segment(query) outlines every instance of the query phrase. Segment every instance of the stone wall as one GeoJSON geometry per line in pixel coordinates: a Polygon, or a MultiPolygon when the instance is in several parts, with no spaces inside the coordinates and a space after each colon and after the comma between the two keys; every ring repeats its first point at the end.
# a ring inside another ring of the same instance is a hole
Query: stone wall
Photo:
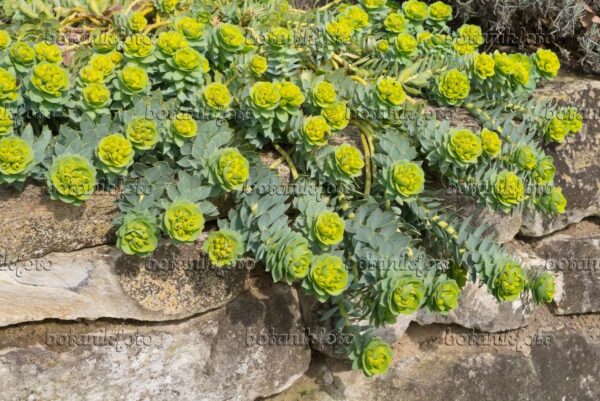
{"type": "MultiPolygon", "coordinates": [[[[556,300],[550,307],[535,308],[520,301],[498,304],[483,288],[470,284],[465,290],[458,309],[446,316],[418,313],[379,333],[394,344],[395,362],[387,375],[367,380],[326,347],[308,343],[307,330],[320,330],[313,317],[314,306],[295,288],[273,284],[261,268],[248,260],[229,270],[214,269],[202,256],[199,245],[176,248],[165,243],[149,261],[123,255],[114,248],[114,194],[99,193],[81,208],[50,201],[40,186],[28,185],[22,193],[0,189],[0,258],[0,401],[112,400],[116,401],[278,400],[527,400],[600,400],[600,127],[597,119],[588,117],[582,133],[546,150],[557,160],[559,182],[570,202],[566,214],[550,222],[537,215],[507,216],[475,210],[474,205],[461,198],[450,198],[462,212],[492,226],[489,234],[507,245],[527,264],[555,272],[559,282],[556,300]],[[286,333],[285,345],[272,343],[272,333],[286,333]]],[[[565,76],[544,88],[541,93],[575,103],[588,116],[596,116],[600,99],[600,81],[565,76]]],[[[464,124],[473,124],[466,116],[456,115],[464,124]]]]}

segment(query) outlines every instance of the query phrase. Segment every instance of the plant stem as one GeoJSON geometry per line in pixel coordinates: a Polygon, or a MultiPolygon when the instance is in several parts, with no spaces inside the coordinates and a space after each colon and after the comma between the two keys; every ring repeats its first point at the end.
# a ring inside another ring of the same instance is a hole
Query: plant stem
{"type": "Polygon", "coordinates": [[[499,126],[496,120],[491,117],[489,113],[472,103],[468,103],[464,105],[465,109],[470,112],[470,114],[479,119],[482,124],[488,125],[490,129],[495,130],[507,143],[512,144],[512,140],[510,138],[506,137],[501,126],[499,126]]]}
{"type": "Polygon", "coordinates": [[[296,180],[298,177],[298,173],[295,165],[293,161],[289,155],[279,144],[275,143],[273,145],[275,148],[281,155],[285,160],[287,163],[292,175],[293,180],[296,180]]]}

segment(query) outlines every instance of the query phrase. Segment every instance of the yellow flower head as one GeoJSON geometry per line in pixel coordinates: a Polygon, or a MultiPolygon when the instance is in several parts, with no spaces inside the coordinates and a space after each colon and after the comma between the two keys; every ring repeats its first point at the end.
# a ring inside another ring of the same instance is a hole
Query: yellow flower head
{"type": "Polygon", "coordinates": [[[564,213],[567,205],[567,200],[562,193],[562,189],[558,187],[553,187],[551,192],[547,196],[546,202],[550,210],[555,214],[560,214],[564,213]]]}
{"type": "Polygon", "coordinates": [[[360,175],[364,166],[364,161],[361,152],[355,147],[349,144],[342,144],[335,148],[335,156],[336,164],[341,171],[346,175],[350,177],[356,177],[360,175]]]}
{"type": "Polygon", "coordinates": [[[505,53],[501,53],[496,51],[494,54],[494,58],[496,70],[499,74],[506,76],[511,76],[515,71],[515,60],[505,53]]]}
{"type": "Polygon", "coordinates": [[[532,176],[537,184],[543,185],[551,183],[554,177],[556,170],[556,168],[551,157],[548,156],[541,159],[532,175],[532,176]]]}
{"type": "Polygon", "coordinates": [[[283,81],[275,84],[280,94],[280,105],[285,107],[286,106],[298,107],[304,102],[305,98],[301,90],[298,86],[291,82],[287,81],[283,81]]]}
{"type": "Polygon", "coordinates": [[[92,196],[96,183],[96,171],[88,159],[79,155],[64,154],[56,158],[53,162],[49,172],[50,182],[55,191],[56,196],[64,201],[78,203],[88,199],[92,196]]]}
{"type": "Polygon", "coordinates": [[[501,301],[513,301],[517,299],[522,291],[525,289],[526,281],[526,276],[522,267],[514,262],[507,262],[501,269],[498,276],[493,281],[495,296],[501,301]]]}
{"type": "Polygon", "coordinates": [[[235,25],[224,23],[220,23],[217,29],[217,33],[221,46],[226,49],[232,52],[239,51],[245,43],[245,38],[241,31],[239,27],[235,25]]]}
{"type": "Polygon", "coordinates": [[[131,64],[124,67],[119,76],[120,80],[126,89],[130,91],[135,93],[139,93],[143,92],[148,88],[150,84],[149,80],[148,75],[144,69],[134,64],[131,64]]]}
{"type": "Polygon", "coordinates": [[[361,355],[361,363],[364,374],[369,377],[386,373],[390,365],[393,358],[393,354],[390,345],[378,338],[372,338],[366,346],[361,355]]]}
{"type": "Polygon", "coordinates": [[[221,231],[211,232],[208,237],[203,246],[203,250],[207,253],[212,264],[219,267],[228,266],[233,265],[244,252],[244,245],[241,237],[237,232],[229,230],[219,230],[221,231]]]}
{"type": "Polygon", "coordinates": [[[63,59],[61,50],[59,46],[55,44],[49,44],[45,42],[40,42],[34,46],[35,51],[37,57],[39,61],[47,61],[45,62],[60,64],[63,59]]]}
{"type": "Polygon", "coordinates": [[[437,84],[438,90],[448,104],[455,105],[466,98],[470,92],[470,82],[468,76],[462,72],[456,69],[453,69],[442,74],[439,78],[437,84]]]}
{"type": "Polygon", "coordinates": [[[450,134],[449,140],[447,148],[451,156],[461,164],[471,164],[476,163],[478,158],[482,153],[482,142],[479,136],[478,136],[468,129],[458,129],[450,134]]]}
{"type": "Polygon", "coordinates": [[[15,76],[5,69],[0,67],[0,102],[12,102],[18,99],[18,95],[17,90],[17,81],[15,76]]]}
{"type": "Polygon", "coordinates": [[[94,54],[89,61],[89,65],[98,70],[102,72],[105,77],[110,75],[114,71],[115,65],[113,61],[109,55],[105,54],[94,54]]]}
{"type": "Polygon", "coordinates": [[[533,67],[530,58],[522,54],[511,54],[510,57],[514,60],[512,78],[519,84],[524,87],[529,81],[530,77],[530,73],[533,67]]]}
{"type": "Polygon", "coordinates": [[[131,30],[135,32],[139,32],[143,31],[146,27],[147,25],[147,21],[143,13],[139,12],[134,12],[129,16],[128,21],[128,25],[131,30]]]}
{"type": "Polygon", "coordinates": [[[451,6],[441,1],[437,1],[429,6],[429,19],[436,21],[447,21],[452,19],[452,13],[453,11],[451,6]]]}
{"type": "Polygon", "coordinates": [[[112,134],[102,138],[99,143],[96,151],[99,161],[112,172],[119,174],[120,173],[126,173],[126,169],[133,163],[134,152],[132,144],[127,138],[120,134],[112,134]]]}
{"type": "Polygon", "coordinates": [[[406,95],[403,88],[401,83],[397,80],[391,77],[380,77],[377,81],[375,89],[376,89],[376,93],[379,99],[386,104],[392,106],[399,106],[403,104],[406,99],[406,95]]]}
{"type": "Polygon", "coordinates": [[[170,206],[165,213],[163,221],[168,234],[173,240],[184,242],[193,242],[198,239],[204,227],[205,219],[199,207],[193,203],[185,201],[179,201],[170,206]]]}
{"type": "Polygon", "coordinates": [[[14,43],[11,47],[9,52],[11,60],[15,63],[27,66],[33,64],[35,57],[35,52],[33,48],[28,44],[24,42],[18,42],[14,43]]]}
{"type": "Polygon", "coordinates": [[[494,185],[494,194],[499,203],[509,208],[520,203],[524,198],[524,185],[522,181],[515,173],[505,170],[497,175],[494,185]]]}
{"type": "Polygon", "coordinates": [[[101,84],[89,84],[84,87],[83,92],[83,98],[85,103],[89,106],[93,108],[101,108],[105,107],[111,102],[110,93],[108,89],[105,85],[101,84]]]}
{"type": "Polygon", "coordinates": [[[339,20],[335,20],[330,22],[326,25],[326,30],[330,37],[335,40],[342,43],[348,43],[350,42],[355,29],[353,22],[347,18],[340,18],[339,20]]]}
{"type": "Polygon", "coordinates": [[[228,108],[232,102],[232,98],[228,88],[224,85],[219,83],[211,83],[204,89],[203,93],[203,97],[206,104],[211,108],[217,110],[224,110],[228,108]]]}
{"type": "Polygon", "coordinates": [[[368,10],[375,10],[381,8],[382,8],[387,4],[387,0],[362,0],[362,5],[368,10]]]}
{"type": "Polygon", "coordinates": [[[197,134],[197,123],[190,114],[184,113],[178,113],[175,119],[171,121],[171,125],[173,134],[183,138],[194,138],[197,134]]]}
{"type": "Polygon", "coordinates": [[[406,21],[404,16],[400,13],[394,12],[390,12],[387,16],[384,21],[384,26],[386,30],[390,32],[397,33],[403,32],[406,28],[406,21]]]}
{"type": "Polygon", "coordinates": [[[13,124],[13,118],[12,113],[3,107],[0,106],[0,136],[4,136],[11,133],[12,132],[13,124]]]}
{"type": "Polygon", "coordinates": [[[124,42],[124,50],[125,54],[131,57],[136,58],[144,58],[150,56],[154,50],[154,46],[150,37],[146,35],[138,33],[127,37],[124,42]]]}
{"type": "Polygon", "coordinates": [[[424,189],[425,178],[423,169],[418,164],[404,160],[395,162],[390,169],[389,183],[395,195],[407,198],[420,194],[424,189]]]}
{"type": "Polygon", "coordinates": [[[417,0],[407,0],[402,5],[402,9],[405,16],[409,19],[415,21],[423,21],[427,18],[429,13],[429,9],[427,4],[421,1],[417,0]]]}
{"type": "Polygon", "coordinates": [[[82,67],[79,72],[79,76],[84,83],[94,83],[99,84],[104,82],[104,76],[103,72],[97,69],[90,65],[85,65],[87,66],[82,67]]]}
{"type": "Polygon", "coordinates": [[[365,28],[369,23],[369,17],[368,13],[363,10],[360,6],[351,6],[345,9],[343,15],[353,22],[355,28],[365,28]]]}
{"type": "Polygon", "coordinates": [[[531,283],[532,293],[534,300],[538,303],[549,303],[553,301],[556,289],[553,276],[550,272],[546,272],[541,274],[531,283]]]}
{"type": "Polygon", "coordinates": [[[349,120],[349,113],[345,102],[338,101],[334,103],[330,106],[322,109],[321,113],[331,127],[336,130],[341,130],[345,128],[348,124],[349,120]]]}
{"type": "Polygon", "coordinates": [[[5,30],[0,30],[0,50],[3,50],[9,47],[12,42],[12,40],[9,33],[5,30]]]}
{"type": "Polygon", "coordinates": [[[268,33],[266,38],[266,42],[272,46],[281,47],[290,46],[292,42],[293,38],[293,34],[289,29],[282,27],[273,27],[268,33]]]}
{"type": "Polygon", "coordinates": [[[176,29],[180,32],[184,34],[187,39],[193,40],[198,39],[203,36],[204,32],[204,24],[191,17],[183,17],[178,20],[176,24],[176,29]]]}
{"type": "Polygon", "coordinates": [[[321,107],[327,107],[334,103],[337,99],[337,94],[335,88],[333,84],[327,81],[320,81],[314,86],[312,90],[312,94],[316,104],[321,107]]]}
{"type": "Polygon", "coordinates": [[[188,72],[202,70],[203,68],[203,64],[206,60],[199,52],[190,47],[186,47],[188,48],[183,48],[176,51],[173,56],[173,60],[178,69],[182,71],[188,72]]]}
{"type": "Polygon", "coordinates": [[[578,112],[576,108],[570,107],[564,112],[563,116],[563,124],[568,127],[570,133],[576,133],[580,131],[583,127],[583,116],[578,112]]]}
{"type": "Polygon", "coordinates": [[[377,50],[383,53],[386,53],[389,49],[389,42],[386,40],[381,40],[377,42],[377,50]]]}
{"type": "Polygon", "coordinates": [[[224,148],[220,153],[217,161],[216,172],[217,179],[223,188],[228,191],[235,190],[241,190],[244,183],[249,179],[249,162],[236,148],[224,148]]]}
{"type": "Polygon", "coordinates": [[[166,31],[159,34],[157,41],[157,45],[162,52],[168,55],[172,55],[178,50],[189,46],[185,36],[181,33],[177,31],[166,31]]]}
{"type": "Polygon", "coordinates": [[[31,82],[34,87],[40,91],[52,97],[60,97],[69,87],[68,73],[56,64],[42,62],[34,67],[32,76],[31,77],[31,82]]]}
{"type": "Polygon", "coordinates": [[[267,59],[264,57],[259,55],[255,55],[250,61],[250,69],[255,75],[260,76],[266,72],[268,67],[267,59]]]}
{"type": "Polygon", "coordinates": [[[335,296],[340,294],[344,291],[348,284],[349,277],[348,272],[343,263],[342,259],[336,256],[325,254],[314,257],[309,274],[310,279],[316,291],[325,295],[335,296]]]}
{"type": "Polygon", "coordinates": [[[474,59],[474,69],[475,75],[484,80],[495,75],[495,63],[494,58],[490,55],[486,53],[482,53],[477,55],[474,59]]]}
{"type": "Polygon", "coordinates": [[[91,41],[93,46],[95,50],[101,53],[106,53],[110,52],[115,49],[118,43],[118,38],[114,33],[108,32],[99,32],[101,33],[96,33],[92,35],[91,41]]]}
{"type": "Polygon", "coordinates": [[[114,50],[107,54],[115,66],[120,64],[123,58],[123,56],[121,52],[114,50]]]}
{"type": "Polygon", "coordinates": [[[493,157],[497,156],[501,150],[502,142],[497,133],[486,128],[483,128],[481,132],[481,140],[483,152],[485,152],[488,156],[493,157]]]}
{"type": "Polygon", "coordinates": [[[547,78],[551,78],[556,76],[560,68],[560,62],[557,56],[553,51],[539,48],[534,57],[535,64],[537,67],[541,75],[547,78]]]}
{"type": "Polygon", "coordinates": [[[560,143],[564,142],[565,137],[569,134],[569,126],[563,122],[565,121],[558,117],[553,117],[546,126],[545,130],[546,138],[551,141],[560,143]]]}
{"type": "Polygon", "coordinates": [[[155,250],[158,244],[157,231],[158,231],[154,224],[150,222],[147,218],[141,216],[137,217],[126,218],[125,222],[119,229],[117,233],[118,237],[117,242],[118,247],[126,254],[131,255],[138,255],[143,256],[147,255],[155,250]]]}
{"type": "Polygon", "coordinates": [[[400,54],[406,56],[410,56],[415,53],[418,44],[416,39],[414,36],[407,33],[400,33],[396,39],[396,48],[400,54]]]}
{"type": "Polygon", "coordinates": [[[250,92],[250,98],[253,105],[261,109],[268,110],[272,110],[276,108],[279,104],[280,99],[280,95],[279,91],[275,85],[270,82],[257,82],[251,87],[250,92]]]}
{"type": "Polygon", "coordinates": [[[139,117],[131,120],[128,124],[126,130],[126,137],[136,149],[143,150],[148,150],[153,148],[159,140],[158,128],[155,121],[139,117]]]}
{"type": "Polygon", "coordinates": [[[311,145],[318,146],[322,146],[326,145],[329,138],[331,134],[331,129],[326,120],[321,116],[310,116],[305,119],[303,126],[303,133],[306,141],[311,145]]]}
{"type": "Polygon", "coordinates": [[[522,145],[524,146],[519,147],[515,153],[514,156],[515,163],[522,169],[531,171],[536,169],[537,165],[537,159],[531,147],[526,145],[522,145]]]}
{"type": "Polygon", "coordinates": [[[18,175],[22,173],[32,164],[34,157],[34,152],[30,145],[24,140],[15,136],[11,137],[4,137],[0,138],[0,174],[8,176],[18,175]]]}

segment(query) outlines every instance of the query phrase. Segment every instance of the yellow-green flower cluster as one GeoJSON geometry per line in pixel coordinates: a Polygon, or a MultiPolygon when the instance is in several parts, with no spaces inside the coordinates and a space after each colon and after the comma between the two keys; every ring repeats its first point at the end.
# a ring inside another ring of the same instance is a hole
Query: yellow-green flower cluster
{"type": "Polygon", "coordinates": [[[399,33],[406,30],[406,20],[403,14],[396,12],[390,12],[386,17],[384,21],[384,26],[387,31],[395,33],[399,33]]]}
{"type": "Polygon", "coordinates": [[[171,131],[174,136],[184,139],[189,139],[195,137],[198,133],[197,123],[190,114],[184,113],[178,113],[175,119],[171,121],[171,131]]]}
{"type": "Polygon", "coordinates": [[[94,54],[89,61],[89,65],[97,70],[102,72],[104,77],[109,76],[113,72],[115,68],[115,64],[109,54],[94,54]]]}
{"type": "Polygon", "coordinates": [[[283,276],[288,284],[292,284],[294,281],[302,279],[307,276],[314,256],[310,248],[310,244],[306,238],[296,233],[289,233],[268,249],[266,260],[267,269],[271,271],[274,281],[279,281],[283,276]]]}
{"type": "Polygon", "coordinates": [[[178,0],[156,0],[157,9],[164,13],[168,14],[172,14],[174,13],[176,9],[178,4],[178,0]]]}
{"type": "Polygon", "coordinates": [[[46,62],[59,64],[63,61],[62,52],[59,46],[55,44],[51,44],[44,42],[40,42],[34,46],[36,56],[39,61],[46,61],[46,62]]]}
{"type": "Polygon", "coordinates": [[[118,38],[114,33],[110,32],[98,32],[93,34],[91,39],[92,45],[97,52],[102,53],[109,53],[115,49],[118,43],[118,38]]]}
{"type": "Polygon", "coordinates": [[[189,43],[187,41],[185,36],[181,33],[177,31],[166,31],[159,34],[156,44],[157,43],[158,48],[165,54],[168,55],[172,55],[178,50],[184,48],[189,47],[189,43]]]}
{"type": "Polygon", "coordinates": [[[9,181],[8,177],[22,175],[32,163],[34,159],[34,152],[30,145],[24,140],[17,137],[10,136],[0,138],[0,179],[4,178],[4,180],[9,181]]]}
{"type": "Polygon", "coordinates": [[[406,18],[418,22],[424,21],[428,17],[429,13],[429,8],[426,3],[418,0],[407,0],[402,5],[402,10],[406,18]]]}
{"type": "Polygon", "coordinates": [[[522,169],[530,171],[534,170],[537,166],[537,159],[535,154],[530,146],[524,145],[519,147],[516,151],[514,155],[514,160],[517,165],[522,169]]]}
{"type": "Polygon", "coordinates": [[[511,208],[523,201],[525,194],[523,181],[513,172],[505,170],[498,174],[495,180],[493,189],[496,200],[507,209],[511,208]]]}
{"type": "Polygon", "coordinates": [[[187,73],[197,71],[204,71],[207,61],[199,52],[190,47],[186,47],[177,50],[173,55],[173,60],[176,67],[179,70],[187,73]]]}
{"type": "Polygon", "coordinates": [[[345,222],[336,212],[322,211],[317,216],[314,225],[314,234],[319,243],[324,246],[330,246],[335,245],[341,242],[343,238],[345,227],[345,222]]]}
{"type": "Polygon", "coordinates": [[[187,201],[180,201],[172,204],[165,212],[163,222],[167,232],[171,239],[182,242],[193,242],[198,239],[204,228],[205,219],[199,207],[194,203],[187,201]]]}
{"type": "Polygon", "coordinates": [[[397,80],[392,77],[386,76],[388,77],[380,77],[377,81],[375,87],[375,91],[378,99],[386,105],[394,107],[400,106],[404,103],[406,99],[406,95],[403,88],[401,83],[397,80]]]}
{"type": "Polygon", "coordinates": [[[126,55],[135,59],[143,59],[147,57],[152,55],[154,51],[154,46],[150,37],[146,35],[140,33],[129,36],[125,39],[123,48],[126,55]]]}
{"type": "Polygon", "coordinates": [[[313,257],[311,268],[309,272],[309,277],[316,293],[322,297],[333,296],[341,294],[347,288],[349,277],[348,272],[343,263],[342,259],[336,256],[325,254],[313,257]]]}
{"type": "Polygon", "coordinates": [[[564,213],[567,205],[567,201],[562,193],[562,189],[558,187],[552,187],[550,192],[541,197],[539,201],[542,207],[551,213],[555,215],[564,213]]]}
{"type": "Polygon", "coordinates": [[[325,118],[321,116],[310,116],[305,118],[302,130],[306,141],[309,145],[322,146],[326,145],[331,134],[331,128],[328,124],[325,118]]]}
{"type": "Polygon", "coordinates": [[[493,282],[494,291],[495,295],[499,301],[512,301],[516,300],[524,289],[526,284],[526,276],[522,267],[518,264],[514,262],[506,262],[493,282]]]}
{"type": "Polygon", "coordinates": [[[127,173],[127,169],[133,162],[134,152],[132,144],[127,138],[120,134],[112,134],[104,137],[99,141],[96,152],[98,158],[102,165],[104,171],[107,172],[123,175],[127,173]]]}
{"type": "Polygon", "coordinates": [[[399,54],[408,57],[416,53],[418,43],[414,36],[407,33],[400,33],[396,39],[396,48],[399,54]]]}
{"type": "Polygon", "coordinates": [[[224,23],[218,25],[216,34],[220,47],[226,50],[234,53],[240,51],[243,47],[245,43],[245,39],[239,27],[235,25],[224,23]]]}
{"type": "Polygon", "coordinates": [[[234,230],[222,230],[210,233],[203,246],[203,250],[207,253],[212,264],[219,267],[227,266],[231,266],[243,255],[244,249],[244,245],[241,236],[234,230]]]}
{"type": "Polygon", "coordinates": [[[465,24],[458,29],[458,36],[454,44],[454,49],[460,54],[464,55],[468,54],[472,54],[480,46],[484,43],[484,40],[481,28],[478,26],[465,24]]]}
{"type": "Polygon", "coordinates": [[[226,148],[221,150],[216,161],[214,169],[215,178],[225,191],[237,190],[241,190],[244,184],[248,179],[250,175],[249,170],[249,162],[236,148],[226,148]]]}
{"type": "Polygon", "coordinates": [[[342,130],[348,125],[349,121],[349,115],[346,103],[341,101],[338,101],[327,107],[322,109],[321,114],[327,121],[330,127],[336,130],[342,130]]]}
{"type": "Polygon", "coordinates": [[[476,76],[483,80],[491,77],[495,75],[495,62],[494,58],[490,55],[486,53],[482,53],[475,56],[474,61],[474,72],[476,76]]]}
{"type": "Polygon", "coordinates": [[[423,169],[416,163],[404,160],[397,161],[391,166],[388,179],[389,185],[394,195],[400,196],[404,198],[411,198],[421,193],[424,189],[425,178],[423,169]]]}
{"type": "Polygon", "coordinates": [[[340,19],[348,22],[352,24],[355,29],[358,29],[367,27],[369,23],[369,17],[368,13],[363,10],[360,6],[351,6],[346,8],[343,12],[340,19]]]}
{"type": "Polygon", "coordinates": [[[354,25],[347,20],[343,18],[342,19],[336,20],[329,22],[326,26],[326,30],[330,37],[336,41],[340,42],[345,44],[350,42],[353,34],[355,30],[354,25]]]}
{"type": "Polygon", "coordinates": [[[83,101],[89,108],[94,109],[100,109],[105,107],[109,105],[111,101],[110,92],[106,86],[101,84],[87,84],[83,89],[83,101]]]}
{"type": "Polygon", "coordinates": [[[63,96],[69,87],[69,80],[67,72],[57,65],[52,63],[42,62],[34,67],[30,80],[32,85],[38,90],[43,93],[44,98],[45,97],[57,98],[63,96]]]}
{"type": "Polygon", "coordinates": [[[474,164],[482,153],[483,151],[481,138],[468,129],[457,129],[450,133],[447,149],[451,157],[460,164],[474,164]]]}
{"type": "Polygon", "coordinates": [[[268,67],[268,63],[266,58],[262,56],[259,55],[255,55],[250,61],[249,67],[252,72],[257,76],[260,76],[266,72],[268,67]]]}
{"type": "Polygon", "coordinates": [[[80,69],[79,74],[80,79],[83,83],[94,84],[100,84],[104,83],[104,73],[90,65],[86,65],[80,69]]]}
{"type": "Polygon", "coordinates": [[[293,40],[293,36],[292,32],[288,29],[283,27],[273,27],[268,33],[266,37],[266,42],[270,45],[276,47],[286,47],[290,46],[293,40]]]}
{"type": "Polygon", "coordinates": [[[442,313],[446,313],[457,308],[461,292],[456,280],[440,280],[435,285],[430,298],[429,303],[432,310],[442,313]]]}
{"type": "Polygon", "coordinates": [[[502,145],[502,141],[499,137],[497,133],[486,128],[483,128],[480,135],[481,139],[481,144],[483,152],[489,156],[492,157],[498,156],[501,150],[502,145]]]}
{"type": "Polygon", "coordinates": [[[394,280],[391,284],[391,291],[388,292],[387,297],[388,307],[392,315],[396,316],[399,314],[409,315],[417,311],[423,303],[426,290],[424,282],[411,273],[410,275],[405,275],[394,280]]]}
{"type": "Polygon", "coordinates": [[[51,194],[53,198],[58,198],[67,203],[71,203],[78,204],[90,198],[93,194],[96,183],[96,171],[88,159],[80,155],[64,154],[55,158],[48,172],[48,184],[51,189],[51,194]]]}
{"type": "Polygon", "coordinates": [[[439,21],[439,22],[451,20],[452,18],[452,14],[453,10],[451,6],[441,1],[436,1],[429,6],[429,19],[435,21],[439,21]]]}
{"type": "Polygon", "coordinates": [[[135,149],[142,150],[148,150],[154,148],[159,139],[159,134],[157,125],[155,121],[142,117],[138,117],[131,120],[128,124],[126,130],[126,137],[131,143],[135,149]]]}
{"type": "Polygon", "coordinates": [[[273,83],[269,82],[257,82],[251,87],[250,92],[250,98],[252,103],[256,108],[264,110],[273,110],[278,107],[281,97],[280,93],[278,89],[273,83]]]}
{"type": "Polygon", "coordinates": [[[386,6],[387,2],[387,0],[361,0],[361,3],[365,9],[370,10],[375,10],[380,9],[386,6]]]}
{"type": "Polygon", "coordinates": [[[145,217],[141,216],[131,216],[125,218],[124,222],[117,232],[117,245],[125,254],[130,255],[146,256],[155,250],[158,244],[157,227],[145,217]]]}
{"type": "Polygon", "coordinates": [[[0,67],[0,103],[8,102],[12,102],[16,101],[19,97],[17,90],[18,89],[16,77],[9,72],[5,69],[0,67]]]}
{"type": "Polygon", "coordinates": [[[5,108],[0,106],[0,136],[4,136],[9,134],[12,132],[13,126],[13,118],[12,113],[5,108]]]}
{"type": "Polygon", "coordinates": [[[573,108],[566,109],[566,111],[555,116],[549,120],[545,127],[545,136],[550,141],[562,143],[567,135],[571,133],[577,133],[583,128],[583,117],[573,108]]]}
{"type": "Polygon", "coordinates": [[[12,61],[16,64],[24,66],[28,66],[32,65],[35,59],[35,52],[33,48],[25,42],[19,41],[13,44],[10,49],[9,54],[12,61]]]}
{"type": "Polygon", "coordinates": [[[0,30],[0,50],[4,50],[8,48],[12,42],[12,39],[9,33],[5,30],[0,30]]]}
{"type": "Polygon", "coordinates": [[[361,152],[355,147],[349,144],[343,144],[336,147],[334,155],[335,155],[336,164],[342,173],[350,177],[356,177],[360,175],[364,165],[364,161],[361,152]]]}
{"type": "Polygon", "coordinates": [[[533,58],[536,66],[540,74],[541,75],[547,78],[551,78],[555,77],[558,73],[561,65],[557,55],[553,51],[539,48],[533,58]]]}
{"type": "Polygon", "coordinates": [[[123,68],[119,76],[119,81],[121,82],[124,92],[132,94],[137,94],[145,92],[150,87],[150,83],[148,75],[146,71],[142,68],[134,64],[129,64],[123,68]]]}
{"type": "Polygon", "coordinates": [[[204,24],[191,17],[184,17],[179,19],[176,23],[176,29],[183,34],[186,38],[190,40],[194,40],[198,39],[202,37],[204,33],[204,24]]]}
{"type": "Polygon", "coordinates": [[[228,108],[232,102],[232,98],[228,88],[224,85],[220,83],[211,83],[204,89],[203,94],[203,98],[206,105],[212,109],[217,110],[224,110],[228,108]]]}
{"type": "Polygon", "coordinates": [[[364,374],[369,377],[376,375],[384,374],[387,372],[393,358],[393,353],[389,344],[378,338],[373,338],[368,343],[363,350],[361,354],[361,364],[364,374]]]}
{"type": "Polygon", "coordinates": [[[334,103],[337,99],[337,94],[335,88],[333,84],[327,81],[320,81],[315,84],[312,90],[312,95],[315,102],[318,106],[323,108],[328,107],[334,103]]]}
{"type": "Polygon", "coordinates": [[[305,98],[301,90],[298,86],[291,82],[287,81],[280,81],[282,82],[274,83],[280,95],[280,105],[284,107],[290,106],[291,107],[299,107],[304,102],[305,98]]]}
{"type": "Polygon", "coordinates": [[[553,301],[556,290],[554,279],[553,275],[548,272],[544,272],[533,279],[530,285],[534,301],[539,304],[544,303],[549,303],[553,301]]]}
{"type": "Polygon", "coordinates": [[[546,156],[538,163],[536,168],[532,175],[536,183],[540,185],[548,184],[552,182],[556,172],[556,168],[553,162],[553,160],[550,156],[546,156]]]}
{"type": "Polygon", "coordinates": [[[444,73],[438,78],[437,87],[439,93],[448,104],[452,105],[456,105],[466,98],[467,98],[470,92],[470,82],[468,76],[462,72],[456,69],[453,69],[444,73]]]}
{"type": "Polygon", "coordinates": [[[131,30],[135,32],[139,32],[143,31],[146,27],[147,25],[147,21],[143,13],[139,12],[134,12],[129,16],[128,21],[128,25],[131,30]]]}

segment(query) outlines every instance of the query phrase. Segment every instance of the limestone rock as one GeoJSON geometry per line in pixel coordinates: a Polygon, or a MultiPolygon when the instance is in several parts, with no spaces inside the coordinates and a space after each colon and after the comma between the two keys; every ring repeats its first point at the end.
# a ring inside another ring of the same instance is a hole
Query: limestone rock
{"type": "Polygon", "coordinates": [[[223,306],[236,297],[243,289],[249,266],[244,264],[228,269],[216,269],[205,260],[197,245],[178,247],[163,244],[151,258],[143,259],[125,255],[114,246],[101,246],[68,253],[52,253],[42,258],[0,266],[0,326],[47,319],[96,319],[105,317],[112,318],[156,321],[183,318],[223,306]]]}
{"type": "Polygon", "coordinates": [[[562,188],[568,203],[565,213],[553,219],[543,217],[537,213],[525,214],[521,231],[522,235],[538,237],[554,232],[590,216],[600,216],[600,167],[598,153],[600,145],[600,122],[597,115],[600,105],[600,81],[578,77],[562,75],[539,90],[540,94],[557,99],[560,103],[571,104],[578,108],[584,118],[584,125],[581,133],[569,137],[564,144],[548,144],[545,150],[547,154],[553,157],[557,170],[555,183],[562,188]]]}
{"type": "Polygon", "coordinates": [[[54,252],[68,252],[84,248],[115,242],[115,227],[111,224],[117,213],[117,208],[113,203],[119,194],[109,191],[95,193],[89,200],[80,206],[74,206],[58,201],[51,200],[45,187],[27,184],[22,193],[7,187],[0,188],[0,219],[3,223],[0,227],[0,253],[12,261],[33,259],[54,252]]]}
{"type": "Polygon", "coordinates": [[[310,357],[309,348],[305,345],[283,346],[271,345],[248,340],[273,332],[297,335],[301,333],[298,303],[294,290],[286,285],[273,285],[268,283],[268,278],[259,278],[249,289],[226,307],[181,322],[146,325],[100,321],[89,324],[77,323],[49,323],[28,324],[0,329],[0,371],[2,386],[1,400],[52,401],[110,400],[119,401],[214,401],[250,401],[285,390],[307,369],[310,357]]]}

